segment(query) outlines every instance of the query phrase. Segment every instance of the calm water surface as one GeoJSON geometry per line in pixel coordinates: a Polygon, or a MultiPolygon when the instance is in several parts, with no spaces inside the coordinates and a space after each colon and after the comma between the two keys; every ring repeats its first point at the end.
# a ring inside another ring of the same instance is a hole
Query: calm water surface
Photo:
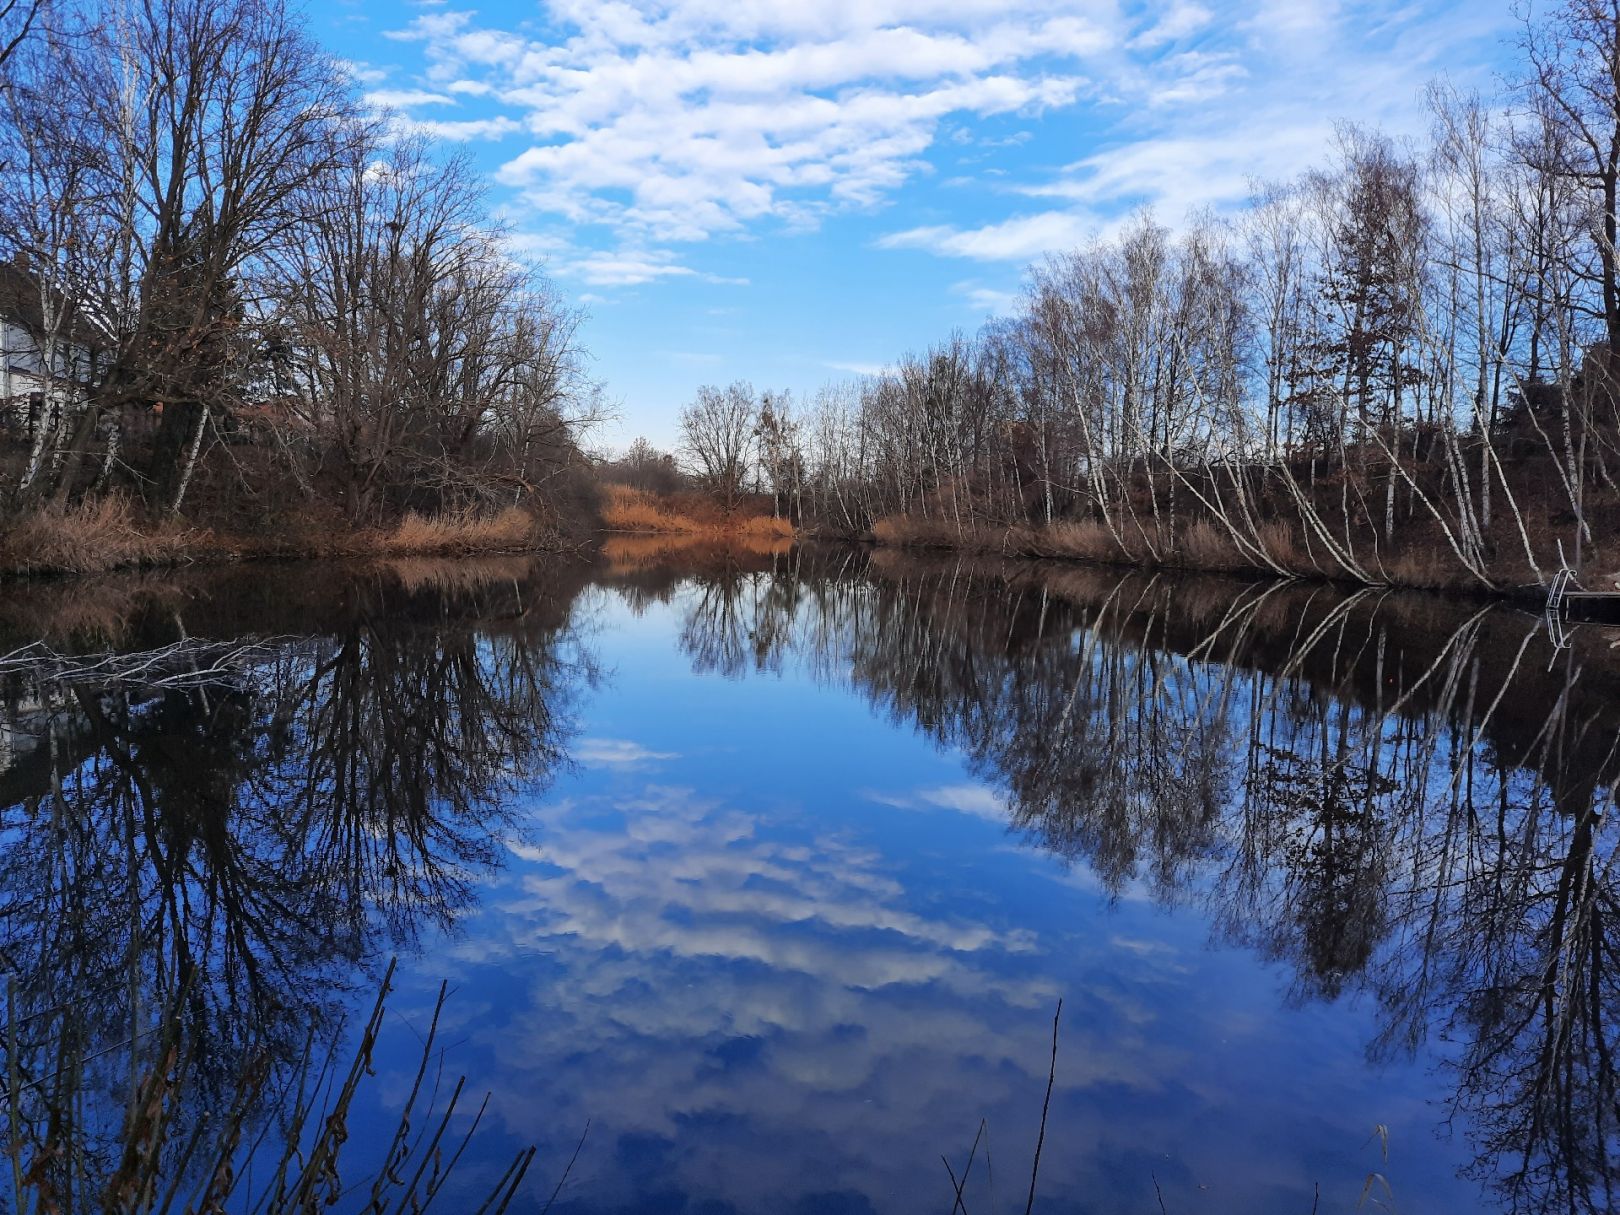
{"type": "MultiPolygon", "coordinates": [[[[150,668],[67,678],[53,661],[12,664],[0,713],[0,940],[21,1032],[5,1049],[41,1074],[63,1039],[80,1044],[78,1146],[91,1172],[110,1146],[150,1010],[181,992],[188,1118],[235,1100],[250,1059],[295,1060],[309,1043],[349,1035],[393,956],[400,958],[375,1070],[357,1102],[349,1169],[375,1160],[412,1081],[441,980],[451,987],[437,1037],[444,1071],[493,1096],[441,1207],[456,1210],[527,1144],[539,1148],[514,1210],[541,1210],[573,1157],[557,1212],[946,1212],[975,1141],[966,1210],[1023,1211],[1062,1001],[1037,1211],[1236,1212],[1354,1211],[1362,1197],[1407,1211],[1609,1211],[1619,1149],[1612,1031],[1618,1016],[1614,785],[1620,774],[1620,635],[1585,626],[1559,647],[1536,618],[1508,608],[1333,589],[830,553],[692,559],[618,553],[590,568],[503,562],[252,568],[19,589],[0,605],[0,652],[42,638],[56,653],[153,653],[150,668]]],[[[272,1083],[254,1106],[261,1128],[278,1124],[272,1083]]]]}

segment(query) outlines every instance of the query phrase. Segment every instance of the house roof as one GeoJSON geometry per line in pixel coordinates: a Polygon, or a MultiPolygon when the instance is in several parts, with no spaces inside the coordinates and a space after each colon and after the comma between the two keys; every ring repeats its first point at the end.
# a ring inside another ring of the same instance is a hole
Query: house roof
{"type": "MultiPolygon", "coordinates": [[[[22,327],[37,338],[45,329],[42,289],[39,278],[14,261],[0,261],[0,320],[22,327]]],[[[111,341],[107,334],[71,307],[63,294],[52,288],[58,304],[69,313],[61,334],[76,344],[94,349],[110,346],[111,341]]]]}

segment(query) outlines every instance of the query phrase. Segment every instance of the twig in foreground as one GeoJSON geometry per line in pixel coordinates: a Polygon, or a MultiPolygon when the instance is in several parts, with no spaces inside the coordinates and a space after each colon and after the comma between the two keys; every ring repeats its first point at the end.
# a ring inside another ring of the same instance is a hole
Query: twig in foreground
{"type": "Polygon", "coordinates": [[[1062,1002],[1061,997],[1057,1004],[1053,1022],[1051,1058],[1048,1080],[1037,1142],[1032,1167],[1031,1180],[1025,1215],[1030,1215],[1034,1203],[1040,1158],[1043,1145],[1052,1091],[1054,1083],[1062,1002]]]}

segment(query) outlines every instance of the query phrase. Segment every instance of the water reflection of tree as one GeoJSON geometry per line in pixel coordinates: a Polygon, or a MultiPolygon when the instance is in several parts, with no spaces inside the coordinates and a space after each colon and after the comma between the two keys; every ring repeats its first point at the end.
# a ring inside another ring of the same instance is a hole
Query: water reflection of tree
{"type": "Polygon", "coordinates": [[[456,603],[454,597],[371,580],[348,587],[326,633],[261,648],[227,674],[175,689],[124,681],[59,684],[14,680],[7,715],[16,720],[28,705],[42,744],[7,771],[0,873],[0,962],[12,977],[11,1020],[22,1029],[8,1060],[30,1078],[27,1133],[86,1154],[40,1166],[86,1174],[86,1159],[107,1159],[124,1111],[119,1101],[160,1016],[176,1018],[196,1088],[189,1098],[197,1111],[221,1106],[261,1062],[294,1060],[312,1036],[328,1035],[353,986],[372,982],[378,955],[410,943],[423,924],[447,925],[470,903],[475,875],[498,862],[516,794],[543,784],[564,758],[573,689],[590,671],[569,638],[568,594],[516,587],[504,613],[456,603]]]}
{"type": "Polygon", "coordinates": [[[1454,1080],[1452,1103],[1478,1150],[1475,1172],[1515,1211],[1609,1211],[1620,1157],[1613,1028],[1620,1020],[1615,954],[1614,785],[1620,774],[1620,673],[1600,645],[1555,652],[1533,619],[1512,612],[1441,609],[1430,600],[1336,591],[998,570],[993,578],[956,564],[898,563],[877,576],[818,577],[787,562],[771,578],[803,581],[791,595],[711,578],[689,592],[684,639],[700,669],[741,671],[746,640],[773,649],[767,665],[794,649],[824,678],[851,681],[886,715],[965,753],[977,775],[1003,795],[1012,825],[1051,850],[1085,863],[1114,891],[1142,882],[1160,899],[1203,901],[1223,935],[1291,966],[1296,1000],[1333,999],[1354,988],[1369,991],[1382,1012],[1374,1053],[1400,1056],[1434,1040],[1454,1080]]]}

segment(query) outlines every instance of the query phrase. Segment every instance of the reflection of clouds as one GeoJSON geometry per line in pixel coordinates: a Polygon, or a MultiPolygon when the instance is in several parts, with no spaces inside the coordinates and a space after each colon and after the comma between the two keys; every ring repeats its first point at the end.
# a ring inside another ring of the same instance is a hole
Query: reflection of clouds
{"type": "Polygon", "coordinates": [[[754,962],[858,988],[934,980],[963,991],[979,983],[972,968],[952,955],[987,949],[1015,951],[1031,948],[1031,933],[999,933],[969,921],[926,918],[899,907],[902,886],[879,870],[881,856],[832,836],[818,837],[810,847],[782,844],[756,836],[752,819],[698,800],[687,790],[649,787],[641,798],[617,803],[622,819],[615,830],[560,832],[548,822],[544,848],[527,854],[562,872],[527,876],[523,883],[547,917],[547,935],[572,935],[597,946],[754,962]]]}
{"type": "Polygon", "coordinates": [[[678,758],[678,753],[653,751],[633,741],[620,739],[588,738],[579,740],[572,752],[575,759],[587,765],[622,766],[631,767],[651,762],[678,758]]]}
{"type": "Polygon", "coordinates": [[[977,784],[957,784],[921,789],[907,795],[867,789],[859,790],[859,796],[872,803],[900,809],[916,809],[935,808],[952,810],[1001,825],[1009,821],[1009,812],[1003,799],[992,790],[977,784]]]}
{"type": "MultiPolygon", "coordinates": [[[[889,716],[890,735],[854,741],[866,720],[802,715],[799,671],[752,683],[725,719],[723,758],[708,719],[670,720],[666,675],[631,691],[630,713],[599,729],[681,749],[656,765],[669,785],[645,784],[653,752],[629,740],[592,738],[580,755],[618,768],[586,774],[575,801],[536,807],[523,846],[471,934],[435,960],[488,1002],[455,1028],[479,1057],[476,1085],[495,1089],[494,1123],[514,1142],[538,1142],[546,1190],[588,1118],[595,1129],[564,1199],[572,1211],[943,1211],[942,1151],[959,1164],[982,1115],[995,1141],[998,1203],[970,1191],[970,1210],[1017,1209],[1042,1105],[1054,998],[1065,996],[1062,1042],[1041,1186],[1045,1210],[1157,1210],[1156,1177],[1172,1210],[1309,1211],[1319,1181],[1326,1207],[1350,1207],[1370,1166],[1366,1128],[1384,1122],[1400,1146],[1390,1175],[1405,1198],[1447,1194],[1457,1152],[1430,1144],[1429,1083],[1401,1064],[1367,1067],[1367,1005],[1282,1003],[1283,968],[1223,948],[1202,907],[1177,908],[1165,893],[1203,888],[1196,859],[1207,854],[1239,868],[1255,859],[1216,830],[1247,792],[1213,755],[1233,739],[1202,727],[1214,695],[1237,694],[1177,659],[1167,675],[1127,646],[1091,665],[1092,646],[1010,657],[1009,679],[987,678],[972,639],[952,663],[925,630],[911,637],[879,620],[876,658],[857,675],[837,648],[810,667],[829,695],[849,682],[889,716]],[[837,777],[855,788],[806,814],[782,803],[837,777]],[[1056,730],[1083,691],[1097,735],[1056,730]],[[918,659],[950,677],[914,687],[918,659]],[[833,1189],[856,1196],[850,1204],[804,1200],[833,1189]]],[[[1288,745],[1300,729],[1284,709],[1268,739],[1288,745]]],[[[992,618],[986,632],[999,647],[1012,631],[992,618]]],[[[671,625],[663,609],[645,615],[650,631],[671,625]]]]}
{"type": "Polygon", "coordinates": [[[954,810],[1001,824],[1008,822],[1009,813],[1002,799],[989,789],[976,785],[954,785],[923,790],[918,795],[921,800],[930,805],[954,810]]]}
{"type": "MultiPolygon", "coordinates": [[[[507,940],[467,939],[455,946],[462,963],[524,976],[505,1013],[474,1022],[471,1035],[496,1053],[504,1079],[496,1087],[502,1117],[515,1135],[561,1146],[560,1137],[592,1117],[599,1137],[569,1191],[584,1210],[630,1202],[651,1186],[693,1197],[722,1197],[750,1210],[790,1209],[799,1197],[828,1187],[865,1193],[883,1210],[935,1210],[944,1190],[938,1155],[990,1114],[1010,1156],[1028,1158],[1049,1051],[1050,1011],[1060,993],[1033,932],[975,920],[950,899],[928,899],[937,875],[920,884],[898,880],[882,854],[804,817],[749,815],[683,789],[648,785],[627,797],[590,796],[541,808],[535,834],[543,847],[514,846],[528,867],[515,877],[491,917],[507,940]],[[917,1193],[916,1179],[937,1173],[942,1189],[917,1193]]],[[[1154,1012],[1141,995],[1176,959],[1143,956],[1126,982],[1107,975],[1068,995],[1060,1093],[1098,1087],[1122,1094],[1154,1086],[1181,1055],[1153,1032],[1154,1012]]],[[[1055,1164],[1050,1184],[1061,1187],[1065,1165],[1055,1164]]]]}

